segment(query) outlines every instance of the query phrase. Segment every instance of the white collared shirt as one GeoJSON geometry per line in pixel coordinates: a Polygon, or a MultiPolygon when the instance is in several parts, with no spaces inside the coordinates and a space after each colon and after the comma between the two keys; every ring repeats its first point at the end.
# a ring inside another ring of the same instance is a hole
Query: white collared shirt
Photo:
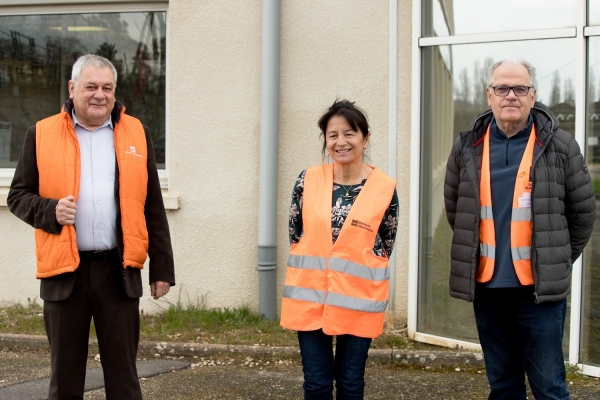
{"type": "Polygon", "coordinates": [[[81,166],[80,184],[75,221],[77,244],[79,251],[104,250],[114,249],[117,245],[116,230],[117,206],[115,196],[115,151],[113,129],[113,125],[111,117],[101,126],[92,132],[80,124],[73,111],[72,115],[75,131],[79,142],[81,166]]]}

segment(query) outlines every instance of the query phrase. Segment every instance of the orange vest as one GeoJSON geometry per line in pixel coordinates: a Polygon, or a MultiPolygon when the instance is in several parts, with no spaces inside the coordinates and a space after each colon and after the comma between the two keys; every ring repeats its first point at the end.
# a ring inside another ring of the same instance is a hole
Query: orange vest
{"type": "Polygon", "coordinates": [[[392,198],[396,181],[374,168],[347,215],[335,244],[332,244],[331,214],[332,210],[333,163],[309,168],[306,173],[304,181],[302,213],[303,225],[303,235],[298,243],[291,246],[283,294],[280,325],[284,328],[305,331],[321,329],[328,335],[350,334],[362,337],[373,338],[381,334],[388,300],[389,282],[388,258],[374,255],[372,251],[380,224],[392,198]]]}
{"type": "MultiPolygon", "coordinates": [[[[532,186],[530,177],[536,133],[534,125],[533,127],[518,170],[512,202],[511,231],[511,252],[516,275],[522,285],[530,285],[534,283],[533,279],[530,253],[532,236],[531,193],[532,186]]],[[[480,230],[480,261],[476,276],[477,282],[488,282],[493,276],[495,257],[495,236],[492,207],[492,202],[490,178],[490,155],[489,146],[490,128],[489,125],[484,139],[480,183],[480,203],[481,207],[480,230]]]]}
{"type": "MultiPolygon", "coordinates": [[[[119,185],[121,220],[123,235],[123,266],[142,268],[147,256],[148,238],[144,213],[148,177],[147,170],[147,146],[144,130],[140,121],[133,117],[124,114],[124,107],[119,121],[114,128],[114,141],[119,172],[119,185]]],[[[80,184],[80,151],[71,116],[64,111],[36,123],[36,150],[39,175],[39,195],[44,198],[60,199],[72,194],[77,202],[80,184]]],[[[80,261],[78,252],[74,225],[64,225],[60,234],[51,234],[35,228],[37,268],[36,278],[45,278],[76,270],[80,261]]]]}

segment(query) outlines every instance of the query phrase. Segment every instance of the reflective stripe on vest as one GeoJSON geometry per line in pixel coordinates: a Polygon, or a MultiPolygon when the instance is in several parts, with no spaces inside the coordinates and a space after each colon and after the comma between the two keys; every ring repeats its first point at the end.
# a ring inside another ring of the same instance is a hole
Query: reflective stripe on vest
{"type": "MultiPolygon", "coordinates": [[[[533,284],[531,261],[531,237],[532,233],[531,190],[530,172],[532,164],[536,133],[534,125],[531,132],[517,174],[512,203],[511,226],[511,252],[513,263],[517,277],[522,285],[528,285],[533,284]]],[[[487,282],[493,278],[496,247],[493,214],[490,177],[490,153],[489,148],[490,126],[488,126],[483,143],[480,188],[480,261],[476,276],[477,282],[487,282]]]]}
{"type": "MultiPolygon", "coordinates": [[[[333,257],[331,257],[329,261],[329,269],[365,279],[376,281],[389,280],[389,268],[371,268],[367,266],[358,264],[351,261],[333,257]]],[[[322,257],[308,256],[303,256],[291,254],[288,257],[288,261],[287,265],[290,267],[325,271],[326,267],[327,259],[322,257]]]]}
{"type": "Polygon", "coordinates": [[[290,254],[288,257],[288,261],[287,265],[290,267],[312,269],[316,270],[325,271],[327,259],[323,257],[305,256],[290,254]]]}
{"type": "Polygon", "coordinates": [[[299,300],[321,304],[325,304],[325,299],[326,293],[323,291],[299,287],[284,285],[283,290],[283,297],[291,299],[299,300]]]}
{"type": "MultiPolygon", "coordinates": [[[[142,268],[147,255],[148,239],[144,213],[147,185],[147,147],[144,130],[140,121],[125,114],[123,106],[119,122],[114,125],[114,142],[119,171],[119,189],[121,216],[121,227],[123,234],[123,265],[142,268]]],[[[59,199],[72,194],[77,201],[79,195],[80,161],[79,146],[70,114],[64,111],[36,123],[36,153],[39,176],[39,193],[41,197],[59,199]]],[[[75,226],[65,224],[59,234],[51,234],[39,229],[35,229],[37,278],[45,278],[76,270],[80,261],[77,247],[75,226]]]]}
{"type": "Polygon", "coordinates": [[[329,292],[326,299],[326,304],[348,309],[366,312],[379,313],[384,313],[387,306],[388,301],[374,301],[357,298],[349,296],[342,295],[337,293],[329,292]]]}
{"type": "Polygon", "coordinates": [[[350,334],[363,337],[377,337],[382,331],[384,313],[387,305],[389,286],[389,272],[386,258],[373,255],[372,251],[379,226],[392,198],[396,182],[375,167],[350,210],[336,242],[332,246],[331,217],[333,178],[333,163],[309,168],[305,174],[302,211],[303,235],[298,243],[291,247],[283,293],[281,315],[281,325],[285,328],[296,330],[315,330],[321,328],[327,335],[350,334]]]}
{"type": "Polygon", "coordinates": [[[373,281],[382,281],[389,280],[389,271],[387,267],[383,268],[371,268],[367,266],[358,264],[351,261],[333,257],[331,257],[329,263],[329,268],[335,271],[342,272],[346,274],[373,281]]]}

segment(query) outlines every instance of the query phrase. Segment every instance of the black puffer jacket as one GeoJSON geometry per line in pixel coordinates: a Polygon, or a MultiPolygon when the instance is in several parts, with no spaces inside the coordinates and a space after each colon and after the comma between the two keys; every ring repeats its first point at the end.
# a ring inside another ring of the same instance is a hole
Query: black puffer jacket
{"type": "MultiPolygon", "coordinates": [[[[536,302],[557,301],[566,297],[570,290],[570,278],[573,261],[579,257],[590,237],[595,219],[596,202],[590,176],[578,144],[570,134],[558,128],[558,121],[546,106],[536,102],[531,111],[537,135],[533,161],[532,200],[533,235],[531,252],[536,302]]],[[[481,139],[492,119],[493,113],[489,110],[475,118],[470,131],[462,132],[456,140],[448,160],[445,181],[444,194],[447,217],[454,232],[451,250],[450,296],[473,302],[475,292],[475,275],[479,260],[479,229],[480,217],[479,184],[483,145],[481,139]]],[[[512,201],[512,193],[507,196],[507,201],[512,201]]]]}

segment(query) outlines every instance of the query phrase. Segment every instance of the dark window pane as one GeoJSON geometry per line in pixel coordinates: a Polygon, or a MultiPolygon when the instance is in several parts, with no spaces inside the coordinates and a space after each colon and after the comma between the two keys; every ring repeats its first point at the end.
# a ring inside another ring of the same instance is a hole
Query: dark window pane
{"type": "Polygon", "coordinates": [[[13,16],[0,17],[0,168],[15,167],[26,129],[41,119],[59,112],[68,95],[67,84],[70,78],[72,64],[81,54],[92,53],[102,55],[113,62],[118,72],[116,98],[125,105],[129,114],[138,118],[151,129],[159,168],[164,168],[165,158],[165,82],[166,36],[165,12],[115,13],[13,16]]]}
{"type": "MultiPolygon", "coordinates": [[[[600,366],[600,223],[596,221],[591,239],[586,248],[583,271],[583,306],[581,336],[581,362],[590,365],[600,366]]],[[[587,156],[588,166],[595,189],[596,199],[600,199],[600,68],[600,37],[590,37],[589,42],[589,56],[587,108],[587,156]]]]}
{"type": "MultiPolygon", "coordinates": [[[[448,288],[452,232],[446,218],[443,201],[443,191],[446,162],[453,142],[460,132],[469,129],[474,118],[488,108],[486,90],[487,71],[490,65],[503,58],[525,58],[537,68],[537,99],[548,105],[558,118],[561,127],[574,135],[575,63],[575,39],[557,39],[541,41],[524,41],[429,47],[423,48],[422,70],[421,141],[420,234],[418,314],[417,331],[474,342],[478,339],[473,316],[472,305],[464,301],[450,298],[448,288]]],[[[568,339],[563,342],[568,346],[568,339]]]]}

